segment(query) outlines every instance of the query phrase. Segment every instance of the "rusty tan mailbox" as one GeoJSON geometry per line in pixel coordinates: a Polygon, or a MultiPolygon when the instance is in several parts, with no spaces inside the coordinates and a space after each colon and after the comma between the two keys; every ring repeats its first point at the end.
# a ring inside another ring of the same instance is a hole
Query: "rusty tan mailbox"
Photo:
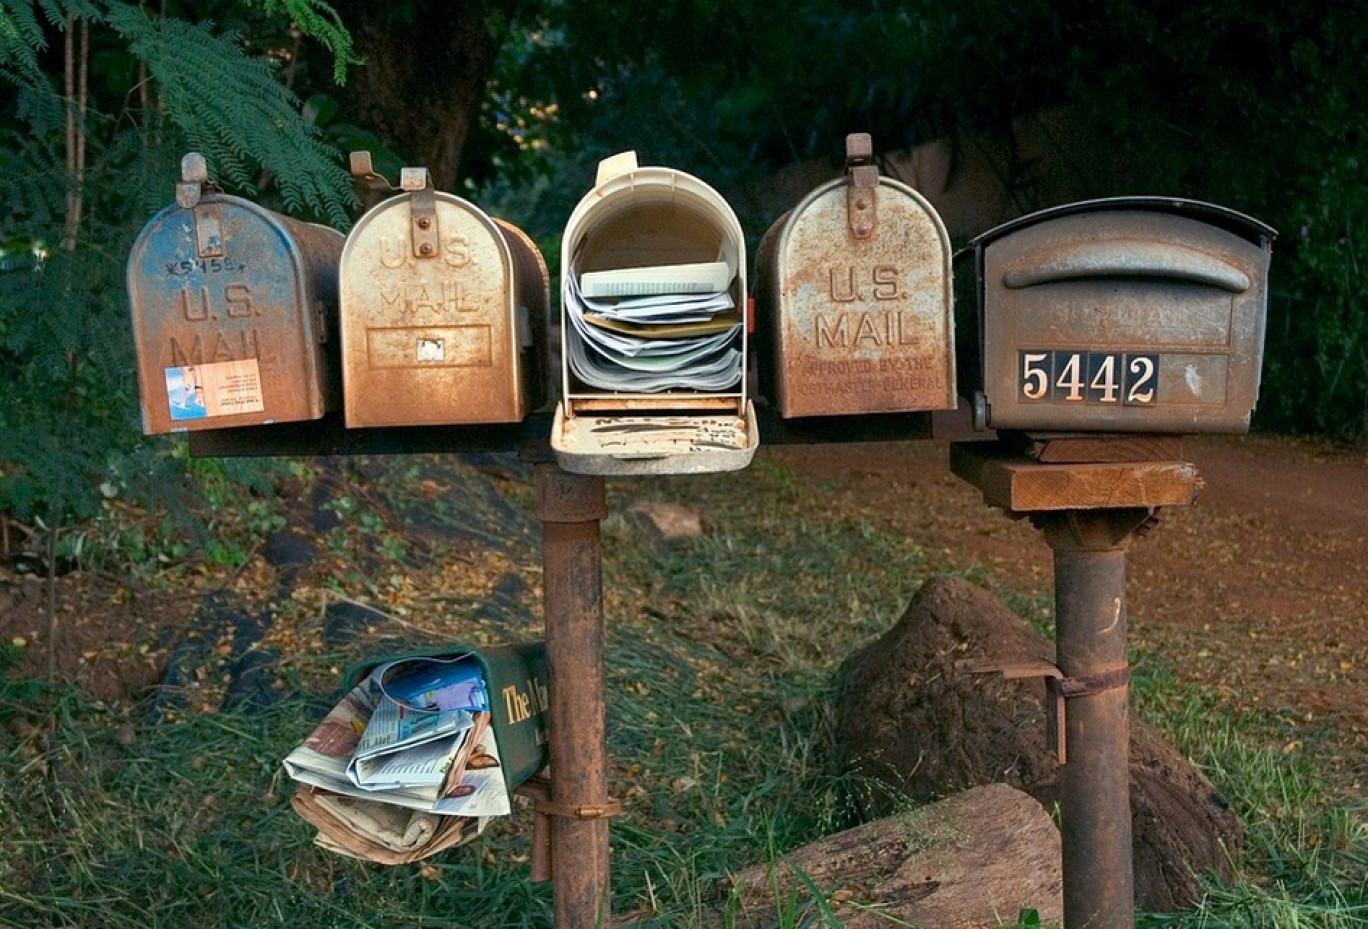
{"type": "Polygon", "coordinates": [[[766,345],[760,361],[762,390],[784,418],[953,409],[956,405],[955,361],[950,242],[941,220],[929,203],[910,187],[879,174],[867,133],[847,136],[847,175],[817,188],[772,225],[762,241],[757,258],[757,320],[766,345]]]}
{"type": "Polygon", "coordinates": [[[1001,430],[1179,433],[1246,432],[1258,395],[1264,339],[1268,271],[1274,230],[1254,219],[1219,206],[1182,199],[1135,197],[1089,201],[1046,210],[999,226],[971,242],[976,267],[981,347],[981,385],[968,384],[979,425],[1001,430]]]}
{"type": "MultiPolygon", "coordinates": [[[[425,168],[404,168],[399,194],[384,200],[360,218],[347,237],[340,268],[341,334],[345,421],[348,428],[415,425],[516,423],[544,402],[548,372],[546,356],[549,297],[548,271],[540,253],[527,235],[454,195],[433,190],[425,168]]],[[[353,153],[352,172],[389,187],[371,171],[368,153],[353,153]]]]}
{"type": "Polygon", "coordinates": [[[281,216],[248,201],[218,192],[209,182],[204,158],[193,152],[184,157],[175,202],[153,217],[133,243],[127,270],[144,432],[148,434],[223,428],[315,419],[337,406],[340,390],[334,351],[337,304],[337,263],[345,237],[335,230],[281,216]]]}
{"type": "Polygon", "coordinates": [[[733,210],[712,187],[684,172],[664,167],[639,167],[633,151],[611,157],[600,164],[596,183],[569,216],[562,239],[561,288],[563,396],[553,421],[551,444],[561,467],[569,472],[599,474],[688,473],[732,470],[747,466],[759,442],[754,410],[746,391],[748,336],[744,322],[746,264],[744,236],[733,210]]]}

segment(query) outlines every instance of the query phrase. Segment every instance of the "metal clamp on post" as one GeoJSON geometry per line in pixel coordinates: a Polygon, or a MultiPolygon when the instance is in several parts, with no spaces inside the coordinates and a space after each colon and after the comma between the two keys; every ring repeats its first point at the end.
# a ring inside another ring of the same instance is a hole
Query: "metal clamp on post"
{"type": "Polygon", "coordinates": [[[873,159],[872,137],[866,133],[851,133],[846,140],[846,165],[850,183],[847,193],[848,223],[851,235],[858,240],[873,238],[877,222],[877,189],[879,185],[879,170],[873,159]]]}
{"type": "Polygon", "coordinates": [[[551,880],[553,872],[551,861],[550,819],[556,817],[584,821],[606,818],[618,815],[622,812],[621,802],[612,800],[599,804],[574,806],[558,803],[551,798],[551,782],[548,776],[542,774],[529,779],[515,789],[514,793],[531,801],[533,809],[533,831],[529,870],[531,881],[538,883],[551,880]]]}
{"type": "Polygon", "coordinates": [[[1085,677],[1068,678],[1054,665],[1042,660],[1029,660],[1014,662],[1005,662],[988,659],[963,659],[956,662],[956,669],[972,673],[1001,673],[1006,680],[1043,678],[1046,688],[1045,706],[1047,729],[1047,749],[1054,751],[1060,765],[1067,764],[1066,701],[1072,698],[1094,695],[1129,685],[1129,667],[1125,666],[1085,677]]]}

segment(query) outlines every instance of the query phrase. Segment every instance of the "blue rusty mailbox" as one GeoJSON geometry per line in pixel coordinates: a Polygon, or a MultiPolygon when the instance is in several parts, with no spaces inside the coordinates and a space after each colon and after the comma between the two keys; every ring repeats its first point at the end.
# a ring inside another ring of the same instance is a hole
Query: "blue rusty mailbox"
{"type": "Polygon", "coordinates": [[[154,216],[136,239],[128,261],[127,281],[138,362],[138,376],[144,432],[150,434],[317,419],[340,401],[340,378],[334,356],[338,261],[345,238],[335,230],[282,216],[241,198],[223,194],[209,184],[204,158],[194,152],[184,157],[176,202],[154,216]]]}

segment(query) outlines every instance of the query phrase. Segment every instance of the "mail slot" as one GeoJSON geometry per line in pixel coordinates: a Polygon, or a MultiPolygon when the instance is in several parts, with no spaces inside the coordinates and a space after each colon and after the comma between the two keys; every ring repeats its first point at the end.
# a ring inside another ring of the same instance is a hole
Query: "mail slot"
{"type": "MultiPolygon", "coordinates": [[[[434,190],[425,168],[404,168],[399,193],[382,201],[359,219],[347,237],[341,260],[341,333],[345,421],[349,428],[412,425],[516,423],[545,401],[548,367],[546,356],[550,283],[545,262],[533,242],[516,227],[491,217],[461,197],[434,190]]],[[[367,153],[353,154],[353,172],[376,181],[367,153]]]]}
{"type": "Polygon", "coordinates": [[[748,465],[759,442],[754,411],[746,390],[748,335],[745,323],[746,273],[745,239],[735,213],[715,190],[697,178],[669,167],[639,167],[634,152],[625,152],[600,163],[595,186],[581,200],[568,219],[562,239],[561,285],[563,398],[553,422],[552,447],[562,468],[577,473],[681,473],[732,470],[748,465]]]}
{"type": "Polygon", "coordinates": [[[955,409],[956,393],[950,245],[945,228],[931,205],[912,188],[879,174],[867,133],[847,136],[847,175],[817,188],[770,227],[760,245],[757,260],[756,312],[764,344],[760,360],[761,388],[784,418],[955,409]]]}
{"type": "Polygon", "coordinates": [[[193,152],[182,159],[182,181],[177,185],[176,202],[153,217],[133,243],[127,270],[144,432],[154,434],[316,419],[339,404],[340,386],[336,362],[337,264],[345,237],[335,230],[282,216],[241,198],[221,193],[209,183],[204,157],[193,152]]]}
{"type": "Polygon", "coordinates": [[[1046,210],[999,226],[971,242],[975,263],[981,339],[981,385],[963,385],[974,399],[979,425],[1001,430],[1181,433],[1246,432],[1257,400],[1264,340],[1268,270],[1274,229],[1225,207],[1187,200],[1146,197],[1089,201],[1046,210]]]}

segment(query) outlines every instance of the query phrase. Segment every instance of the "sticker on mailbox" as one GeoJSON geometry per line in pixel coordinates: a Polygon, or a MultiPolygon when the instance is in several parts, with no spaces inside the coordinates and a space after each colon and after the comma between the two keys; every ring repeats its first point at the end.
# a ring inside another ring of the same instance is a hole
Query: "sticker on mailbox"
{"type": "Polygon", "coordinates": [[[1149,405],[1155,402],[1161,356],[1150,353],[1100,352],[1047,350],[1035,351],[1021,350],[1019,354],[1019,396],[1025,402],[1081,403],[1129,405],[1149,405]]]}
{"type": "Polygon", "coordinates": [[[171,421],[185,421],[238,414],[263,412],[265,408],[258,362],[255,358],[239,360],[171,367],[164,370],[171,421]]]}

